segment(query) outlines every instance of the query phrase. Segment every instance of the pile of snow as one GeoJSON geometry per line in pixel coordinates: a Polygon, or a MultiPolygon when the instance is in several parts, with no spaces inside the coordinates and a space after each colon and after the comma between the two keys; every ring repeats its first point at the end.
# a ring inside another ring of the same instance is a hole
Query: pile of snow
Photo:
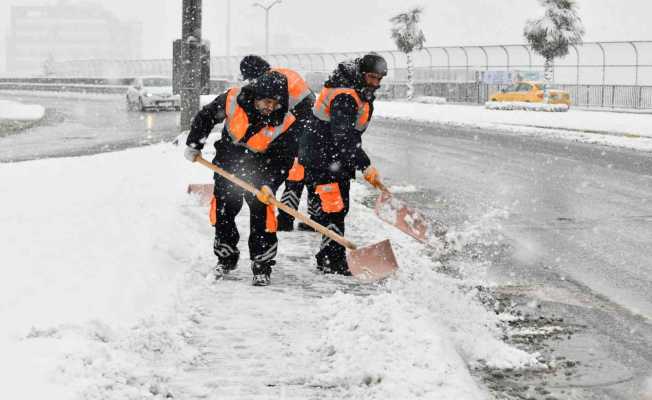
{"type": "Polygon", "coordinates": [[[360,202],[372,190],[354,183],[347,235],[357,243],[371,243],[390,237],[401,264],[400,274],[383,285],[360,285],[347,278],[316,274],[312,255],[320,245],[318,236],[305,232],[280,233],[278,264],[270,288],[252,288],[247,263],[248,212],[246,206],[237,221],[243,237],[240,244],[242,259],[231,280],[212,283],[204,278],[215,261],[212,251],[212,229],[207,223],[206,209],[184,193],[187,183],[210,182],[211,172],[182,158],[183,146],[160,145],[92,156],[0,164],[2,206],[0,210],[3,278],[0,282],[0,319],[5,327],[0,338],[0,375],[13,377],[2,386],[7,397],[65,399],[74,397],[112,399],[137,398],[323,398],[406,398],[483,399],[488,397],[472,378],[469,367],[519,368],[536,365],[536,357],[505,344],[503,318],[481,304],[474,285],[436,273],[437,263],[424,256],[425,247],[380,221],[360,202]],[[39,176],[38,183],[25,177],[39,176]]]}
{"type": "Polygon", "coordinates": [[[426,104],[446,104],[447,101],[446,98],[433,96],[421,96],[419,97],[415,97],[413,100],[414,102],[426,104]]]}
{"type": "Polygon", "coordinates": [[[619,113],[600,111],[574,110],[562,113],[534,112],[519,110],[502,113],[479,106],[452,104],[435,105],[393,101],[376,101],[374,112],[376,116],[455,126],[481,128],[500,133],[537,136],[595,144],[600,144],[646,151],[652,151],[652,114],[619,113]]]}
{"type": "Polygon", "coordinates": [[[37,121],[43,118],[45,111],[44,107],[40,105],[24,104],[7,100],[0,100],[0,121],[4,120],[9,121],[37,121]]]}
{"type": "Polygon", "coordinates": [[[569,109],[568,105],[564,104],[533,103],[527,102],[496,102],[490,101],[485,103],[485,108],[492,110],[519,110],[532,111],[555,112],[567,112],[569,109]]]}

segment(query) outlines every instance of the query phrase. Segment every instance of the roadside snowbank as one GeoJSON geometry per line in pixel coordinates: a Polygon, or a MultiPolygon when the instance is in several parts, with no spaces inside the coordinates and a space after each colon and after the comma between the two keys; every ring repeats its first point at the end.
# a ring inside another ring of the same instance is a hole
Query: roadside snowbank
{"type": "Polygon", "coordinates": [[[109,399],[162,398],[171,393],[177,398],[265,398],[282,394],[289,398],[408,398],[483,399],[487,397],[470,376],[469,367],[519,368],[536,364],[536,358],[504,343],[502,319],[480,303],[474,286],[433,272],[437,264],[424,256],[424,247],[379,221],[361,202],[370,189],[354,184],[348,237],[359,243],[371,243],[389,236],[401,263],[400,275],[381,286],[358,285],[347,278],[317,275],[311,260],[320,238],[308,232],[281,233],[279,257],[271,288],[251,288],[246,249],[248,226],[246,206],[238,222],[243,236],[241,265],[232,280],[211,284],[203,277],[215,261],[211,252],[211,229],[206,222],[206,211],[184,193],[188,182],[207,182],[212,174],[182,158],[183,148],[161,145],[93,156],[0,164],[2,270],[4,279],[0,280],[0,319],[6,328],[0,337],[0,375],[12,377],[2,387],[6,397],[64,399],[81,397],[109,399]]]}
{"type": "Polygon", "coordinates": [[[564,113],[533,112],[518,110],[508,111],[490,110],[480,106],[447,104],[443,105],[435,105],[401,102],[380,101],[375,103],[375,114],[380,117],[404,119],[426,122],[432,122],[456,126],[468,126],[520,134],[539,136],[635,149],[652,152],[652,114],[638,114],[597,111],[588,111],[573,109],[564,113]]]}
{"type": "Polygon", "coordinates": [[[36,105],[24,104],[7,100],[0,100],[0,123],[2,120],[15,121],[37,121],[43,118],[45,111],[44,107],[40,105],[36,105]]]}
{"type": "Polygon", "coordinates": [[[490,101],[485,103],[485,108],[493,110],[517,110],[532,111],[555,112],[567,112],[570,108],[564,104],[531,103],[527,102],[494,102],[490,101]]]}
{"type": "Polygon", "coordinates": [[[433,96],[421,96],[420,97],[416,97],[413,101],[418,103],[429,104],[438,104],[436,105],[446,104],[447,102],[446,98],[433,96]]]}

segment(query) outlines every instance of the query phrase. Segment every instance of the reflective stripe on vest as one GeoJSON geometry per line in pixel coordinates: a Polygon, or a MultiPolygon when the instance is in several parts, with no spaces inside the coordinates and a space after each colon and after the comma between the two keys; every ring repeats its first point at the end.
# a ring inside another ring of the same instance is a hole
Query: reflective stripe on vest
{"type": "Polygon", "coordinates": [[[313,108],[314,116],[323,121],[330,122],[331,118],[331,106],[334,99],[341,94],[347,94],[353,97],[358,107],[355,129],[361,132],[365,131],[369,123],[370,106],[368,102],[363,102],[354,89],[346,88],[330,88],[324,87],[321,92],[313,108]]]}
{"type": "Polygon", "coordinates": [[[275,67],[271,70],[281,73],[287,78],[288,86],[288,108],[291,110],[311,93],[309,86],[301,76],[301,75],[291,69],[275,67]]]}
{"type": "Polygon", "coordinates": [[[248,139],[246,143],[240,142],[247,132],[249,125],[249,120],[247,115],[243,108],[238,105],[237,98],[240,92],[240,88],[233,88],[228,91],[226,103],[226,119],[225,124],[227,131],[234,143],[244,146],[255,152],[265,152],[271,143],[282,134],[289,129],[296,119],[291,113],[287,113],[282,124],[278,126],[268,126],[264,127],[248,139]]]}

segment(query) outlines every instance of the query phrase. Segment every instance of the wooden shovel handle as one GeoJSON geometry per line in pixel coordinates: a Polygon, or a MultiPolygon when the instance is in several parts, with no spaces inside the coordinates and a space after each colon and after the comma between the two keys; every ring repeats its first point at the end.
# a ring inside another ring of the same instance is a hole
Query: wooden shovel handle
{"type": "Polygon", "coordinates": [[[389,195],[391,195],[391,193],[388,189],[383,183],[379,182],[377,186],[377,190],[378,189],[382,192],[384,192],[388,194],[389,195]]]}
{"type": "MultiPolygon", "coordinates": [[[[269,197],[271,204],[308,225],[323,235],[328,237],[346,248],[353,250],[357,249],[356,245],[337,233],[312,220],[311,218],[296,210],[278,201],[273,195],[269,197]]],[[[257,188],[247,182],[228,172],[199,156],[194,160],[230,181],[253,194],[259,196],[257,195],[262,192],[257,188]]]]}

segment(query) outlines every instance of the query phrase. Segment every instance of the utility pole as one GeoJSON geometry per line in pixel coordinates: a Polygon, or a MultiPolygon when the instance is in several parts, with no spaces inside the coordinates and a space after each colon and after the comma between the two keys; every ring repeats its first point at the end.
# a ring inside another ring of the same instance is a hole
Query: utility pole
{"type": "Polygon", "coordinates": [[[265,55],[268,56],[269,54],[269,12],[276,4],[280,4],[282,0],[275,0],[267,6],[265,6],[257,2],[252,5],[255,7],[259,7],[265,10],[265,55]]]}
{"type": "Polygon", "coordinates": [[[181,131],[189,130],[191,125],[192,119],[199,110],[201,83],[201,49],[202,39],[201,35],[202,27],[202,0],[183,0],[182,34],[181,49],[181,86],[180,90],[181,100],[181,112],[180,127],[181,131]]]}

